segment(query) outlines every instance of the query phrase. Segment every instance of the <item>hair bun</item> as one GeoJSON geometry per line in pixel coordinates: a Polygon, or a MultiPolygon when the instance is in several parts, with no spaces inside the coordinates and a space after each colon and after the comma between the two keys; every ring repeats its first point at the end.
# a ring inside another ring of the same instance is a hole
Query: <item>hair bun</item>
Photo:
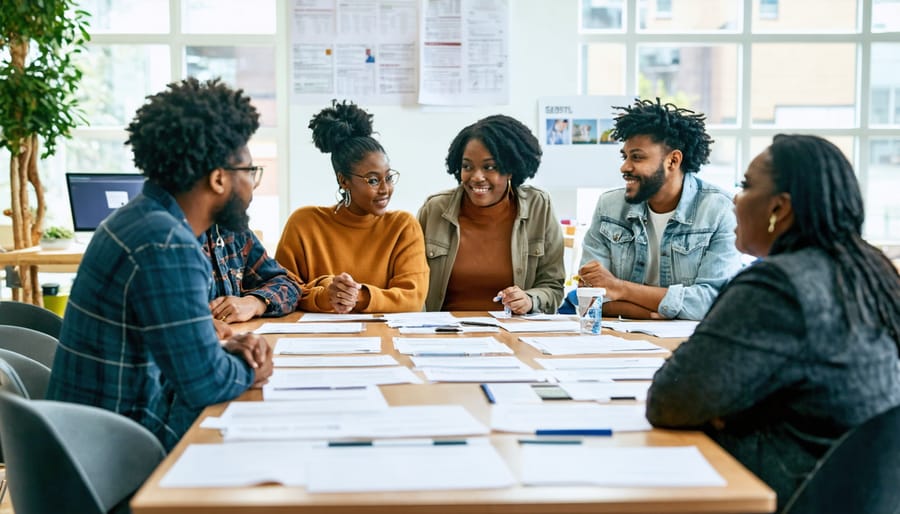
{"type": "Polygon", "coordinates": [[[370,136],[372,132],[372,122],[373,116],[355,104],[346,100],[340,102],[332,99],[332,106],[325,108],[313,117],[308,126],[313,131],[313,142],[318,149],[325,153],[331,153],[346,141],[353,138],[370,136]]]}

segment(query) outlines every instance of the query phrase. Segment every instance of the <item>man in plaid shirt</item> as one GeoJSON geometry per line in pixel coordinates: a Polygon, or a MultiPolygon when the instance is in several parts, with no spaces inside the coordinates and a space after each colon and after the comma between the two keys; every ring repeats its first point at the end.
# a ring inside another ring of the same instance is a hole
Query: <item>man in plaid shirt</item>
{"type": "Polygon", "coordinates": [[[154,433],[168,450],[174,446],[204,407],[235,398],[250,387],[261,386],[272,373],[272,353],[264,338],[245,333],[220,341],[208,305],[211,267],[197,240],[214,222],[238,232],[247,229],[247,207],[253,195],[252,160],[246,144],[258,127],[258,114],[242,91],[232,90],[218,80],[203,82],[190,78],[152,96],[138,111],[128,130],[135,164],[147,178],[142,193],[102,222],[87,248],[72,289],[46,398],[102,407],[134,419],[154,433]]]}

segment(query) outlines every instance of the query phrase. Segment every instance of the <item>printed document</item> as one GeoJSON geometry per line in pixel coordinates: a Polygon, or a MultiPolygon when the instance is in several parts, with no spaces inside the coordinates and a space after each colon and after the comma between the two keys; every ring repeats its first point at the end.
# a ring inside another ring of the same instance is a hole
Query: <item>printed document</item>
{"type": "Polygon", "coordinates": [[[645,406],[640,404],[636,405],[601,405],[593,403],[544,403],[538,404],[515,403],[495,404],[492,410],[491,427],[495,430],[509,432],[534,433],[540,430],[585,430],[640,431],[648,431],[652,428],[645,418],[645,406]]]}
{"type": "Polygon", "coordinates": [[[336,337],[312,338],[281,338],[276,341],[273,353],[277,355],[303,355],[336,354],[380,353],[382,349],[381,337],[336,337]]]}

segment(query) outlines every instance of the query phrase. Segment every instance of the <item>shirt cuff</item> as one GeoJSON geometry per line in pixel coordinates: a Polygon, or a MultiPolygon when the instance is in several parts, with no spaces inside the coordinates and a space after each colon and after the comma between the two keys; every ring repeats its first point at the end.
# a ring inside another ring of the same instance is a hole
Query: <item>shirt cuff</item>
{"type": "Polygon", "coordinates": [[[682,309],[684,299],[685,289],[682,284],[673,284],[668,287],[667,291],[659,305],[658,312],[663,318],[670,319],[674,319],[682,309]]]}

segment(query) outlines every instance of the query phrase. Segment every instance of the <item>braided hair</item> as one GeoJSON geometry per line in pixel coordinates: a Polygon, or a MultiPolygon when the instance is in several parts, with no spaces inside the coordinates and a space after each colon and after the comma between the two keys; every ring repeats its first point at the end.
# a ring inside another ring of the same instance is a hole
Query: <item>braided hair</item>
{"type": "Polygon", "coordinates": [[[670,103],[662,104],[658,97],[656,101],[636,99],[632,106],[613,106],[622,112],[616,116],[614,129],[610,137],[623,142],[634,136],[646,135],[651,137],[653,142],[665,145],[669,151],[680,150],[683,156],[681,168],[686,173],[699,171],[701,165],[709,163],[710,145],[714,142],[705,131],[705,115],[686,109],[680,108],[670,103]]]}
{"type": "Polygon", "coordinates": [[[461,172],[464,150],[469,141],[473,139],[481,141],[494,159],[501,174],[510,175],[513,188],[519,187],[526,179],[534,177],[540,164],[542,153],[538,140],[526,126],[514,118],[504,115],[492,115],[462,129],[450,144],[446,160],[446,172],[461,182],[461,172]]]}
{"type": "Polygon", "coordinates": [[[780,134],[775,136],[770,148],[772,176],[776,191],[790,193],[794,219],[790,228],[775,241],[770,253],[774,254],[812,246],[821,248],[838,262],[837,290],[849,318],[862,320],[865,325],[885,328],[897,344],[900,353],[900,275],[885,255],[862,238],[861,233],[864,217],[864,204],[852,166],[840,150],[832,143],[820,137],[808,135],[788,135],[780,134]]]}
{"type": "Polygon", "coordinates": [[[352,169],[355,164],[361,161],[370,153],[375,152],[386,153],[381,144],[371,136],[373,132],[372,122],[373,116],[352,102],[332,100],[332,106],[323,109],[310,120],[308,127],[313,131],[313,144],[324,153],[331,153],[331,163],[335,172],[349,179],[352,175],[352,169]]]}
{"type": "Polygon", "coordinates": [[[134,164],[150,180],[173,195],[190,190],[196,182],[218,168],[234,164],[240,151],[259,127],[259,115],[241,89],[233,90],[223,83],[219,78],[203,82],[191,77],[176,83],[169,83],[166,90],[148,97],[148,101],[138,109],[127,129],[129,136],[125,143],[132,146],[134,164]]]}

